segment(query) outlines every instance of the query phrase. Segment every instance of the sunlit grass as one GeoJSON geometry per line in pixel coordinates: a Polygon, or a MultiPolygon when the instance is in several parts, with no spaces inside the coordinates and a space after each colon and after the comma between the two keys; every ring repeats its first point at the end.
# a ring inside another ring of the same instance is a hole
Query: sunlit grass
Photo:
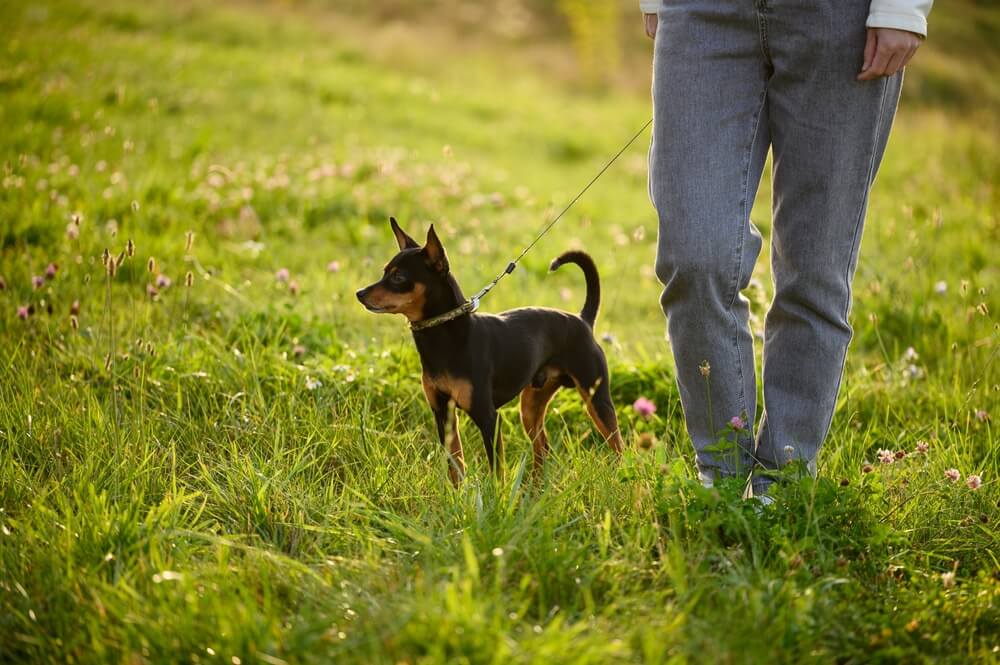
{"type": "MultiPolygon", "coordinates": [[[[503,410],[507,473],[501,484],[488,475],[477,430],[462,420],[470,477],[453,491],[421,390],[419,361],[402,321],[366,314],[352,294],[375,278],[395,247],[386,220],[393,213],[415,233],[434,220],[467,294],[493,276],[648,117],[648,100],[630,95],[583,93],[534,71],[424,43],[423,56],[394,67],[329,15],[203,4],[46,3],[4,7],[0,47],[0,120],[4,166],[0,206],[0,661],[417,662],[990,662],[1000,644],[998,393],[997,147],[991,114],[963,115],[947,105],[903,108],[875,191],[855,287],[854,338],[837,415],[816,481],[792,478],[771,510],[756,512],[735,484],[706,492],[695,483],[651,267],[656,228],[645,192],[644,147],[634,146],[484,304],[491,311],[531,303],[577,310],[584,300],[582,278],[571,271],[547,274],[548,260],[568,247],[586,247],[601,268],[604,301],[597,328],[610,358],[613,393],[631,450],[620,465],[598,440],[576,395],[558,395],[547,422],[554,449],[539,483],[526,476],[531,451],[513,406],[503,410]],[[640,396],[658,407],[647,421],[630,406],[640,396]]],[[[748,295],[759,325],[772,293],[765,256],[748,295]]],[[[766,182],[753,218],[768,236],[766,182]]],[[[951,31],[960,21],[940,8],[951,31]]]]}

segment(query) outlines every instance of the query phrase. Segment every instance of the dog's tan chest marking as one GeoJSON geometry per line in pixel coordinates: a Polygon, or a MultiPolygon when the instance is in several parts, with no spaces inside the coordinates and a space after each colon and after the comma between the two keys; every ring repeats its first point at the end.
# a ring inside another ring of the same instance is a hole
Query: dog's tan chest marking
{"type": "Polygon", "coordinates": [[[425,372],[422,377],[423,388],[428,401],[432,408],[438,408],[438,400],[441,395],[445,395],[460,408],[466,411],[471,410],[473,392],[471,382],[466,379],[455,378],[447,374],[433,376],[425,372]]]}

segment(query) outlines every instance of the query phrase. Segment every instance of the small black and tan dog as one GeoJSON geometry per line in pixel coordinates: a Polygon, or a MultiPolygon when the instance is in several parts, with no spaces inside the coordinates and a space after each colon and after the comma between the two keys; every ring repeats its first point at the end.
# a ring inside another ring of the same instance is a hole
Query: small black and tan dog
{"type": "Polygon", "coordinates": [[[560,386],[577,388],[598,431],[619,455],[623,444],[610,394],[606,359],[591,330],[598,312],[600,296],[599,276],[591,257],[582,251],[568,251],[551,262],[551,271],[569,262],[577,265],[584,271],[587,293],[581,315],[540,307],[511,309],[498,315],[477,314],[472,311],[451,271],[444,248],[431,225],[423,248],[390,219],[400,250],[385,267],[381,280],[357,292],[359,301],[371,312],[404,314],[410,323],[423,368],[423,389],[435,417],[438,433],[450,456],[449,476],[457,485],[466,470],[454,406],[468,413],[482,434],[489,463],[494,472],[499,472],[503,449],[496,410],[520,395],[521,421],[533,445],[535,469],[539,471],[549,447],[544,425],[545,409],[560,386]]]}

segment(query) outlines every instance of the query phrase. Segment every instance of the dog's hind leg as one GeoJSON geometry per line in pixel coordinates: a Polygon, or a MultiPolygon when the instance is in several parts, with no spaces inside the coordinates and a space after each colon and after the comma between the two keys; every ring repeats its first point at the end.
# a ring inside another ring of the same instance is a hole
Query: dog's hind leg
{"type": "Polygon", "coordinates": [[[602,356],[592,357],[580,363],[570,372],[574,382],[588,410],[589,415],[597,429],[618,455],[622,453],[624,445],[620,432],[616,413],[610,395],[609,380],[606,362],[602,356]]]}
{"type": "Polygon", "coordinates": [[[544,420],[547,407],[552,397],[560,386],[558,380],[551,379],[539,387],[529,386],[521,392],[520,401],[520,411],[521,421],[533,447],[533,468],[536,474],[541,471],[548,449],[548,440],[544,425],[544,420]]]}

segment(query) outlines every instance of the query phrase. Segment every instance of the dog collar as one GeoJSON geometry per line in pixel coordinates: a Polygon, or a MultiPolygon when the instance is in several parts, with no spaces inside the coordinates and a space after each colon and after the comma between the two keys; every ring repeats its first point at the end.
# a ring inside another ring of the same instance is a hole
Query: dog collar
{"type": "Polygon", "coordinates": [[[436,316],[426,319],[410,323],[411,331],[417,331],[423,330],[443,324],[465,315],[475,312],[479,306],[479,298],[475,297],[465,302],[458,307],[436,316]]]}

